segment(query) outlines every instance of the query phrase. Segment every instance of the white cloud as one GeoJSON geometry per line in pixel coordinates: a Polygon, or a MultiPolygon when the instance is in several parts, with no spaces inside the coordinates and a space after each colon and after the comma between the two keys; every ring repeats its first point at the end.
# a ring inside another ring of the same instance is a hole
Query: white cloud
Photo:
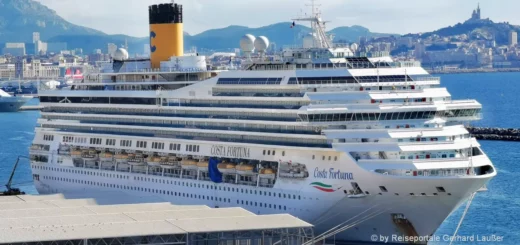
{"type": "MultiPolygon", "coordinates": [[[[443,27],[455,24],[469,18],[472,10],[481,1],[482,15],[496,21],[507,21],[520,24],[520,17],[516,11],[520,6],[520,2],[515,0],[374,0],[319,0],[325,19],[333,21],[328,27],[359,25],[365,26],[373,31],[391,33],[410,33],[430,31],[443,27]]],[[[239,25],[257,27],[290,20],[301,12],[311,12],[302,0],[177,0],[176,2],[184,5],[184,12],[185,31],[194,34],[199,33],[207,29],[220,28],[232,25],[239,25]]],[[[167,0],[37,0],[57,11],[57,13],[70,22],[100,30],[110,34],[125,34],[135,36],[146,36],[148,32],[148,6],[152,4],[167,2],[167,0]]]]}

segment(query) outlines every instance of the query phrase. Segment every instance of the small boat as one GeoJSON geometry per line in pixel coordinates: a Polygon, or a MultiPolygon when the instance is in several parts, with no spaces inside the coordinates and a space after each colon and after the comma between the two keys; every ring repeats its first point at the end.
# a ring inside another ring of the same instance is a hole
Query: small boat
{"type": "Polygon", "coordinates": [[[250,175],[254,174],[253,169],[255,168],[251,165],[249,165],[245,163],[241,163],[241,164],[236,166],[236,170],[237,174],[244,175],[250,175]]]}
{"type": "Polygon", "coordinates": [[[181,165],[182,169],[195,170],[199,167],[197,167],[197,162],[195,160],[191,159],[181,160],[181,165]]]}
{"type": "Polygon", "coordinates": [[[114,154],[110,152],[104,152],[99,154],[100,160],[103,161],[108,162],[113,160],[114,156],[114,154]]]}
{"type": "Polygon", "coordinates": [[[98,154],[97,151],[93,150],[83,150],[82,153],[81,157],[85,160],[96,160],[98,158],[98,154]]]}
{"type": "Polygon", "coordinates": [[[274,179],[276,176],[276,174],[274,170],[270,168],[263,168],[265,169],[261,169],[260,172],[259,177],[264,178],[274,179]]]}
{"type": "Polygon", "coordinates": [[[160,166],[161,164],[161,157],[156,156],[152,156],[147,159],[147,164],[150,166],[160,166]]]}
{"type": "Polygon", "coordinates": [[[81,158],[82,154],[82,151],[78,150],[73,150],[71,154],[72,157],[75,158],[81,158]]]}
{"type": "Polygon", "coordinates": [[[128,154],[128,164],[134,166],[142,166],[146,164],[145,161],[145,160],[142,154],[128,154]]]}
{"type": "Polygon", "coordinates": [[[232,163],[230,163],[223,161],[223,162],[217,165],[218,171],[224,174],[236,174],[236,165],[232,163]]]}
{"type": "Polygon", "coordinates": [[[168,169],[177,169],[181,168],[181,166],[178,158],[174,156],[171,156],[167,158],[167,160],[161,163],[161,167],[168,169]]]}
{"type": "Polygon", "coordinates": [[[207,161],[199,161],[197,164],[198,169],[201,171],[208,171],[209,162],[207,161]]]}
{"type": "Polygon", "coordinates": [[[128,161],[129,155],[126,153],[119,153],[121,154],[116,154],[115,157],[117,163],[127,163],[128,161]]]}

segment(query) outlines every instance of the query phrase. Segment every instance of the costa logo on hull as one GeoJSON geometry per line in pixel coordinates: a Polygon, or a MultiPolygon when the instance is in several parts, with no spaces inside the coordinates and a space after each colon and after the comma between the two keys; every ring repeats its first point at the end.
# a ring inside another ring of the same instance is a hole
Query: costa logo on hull
{"type": "Polygon", "coordinates": [[[345,180],[354,180],[353,173],[349,172],[342,172],[340,169],[336,170],[333,168],[327,169],[329,170],[324,169],[320,170],[317,166],[314,171],[314,177],[320,179],[326,179],[345,180]]]}

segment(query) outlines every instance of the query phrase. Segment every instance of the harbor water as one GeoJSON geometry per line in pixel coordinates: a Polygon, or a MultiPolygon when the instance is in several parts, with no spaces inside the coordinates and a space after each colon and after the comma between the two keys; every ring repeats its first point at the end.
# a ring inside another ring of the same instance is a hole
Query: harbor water
{"type": "MultiPolygon", "coordinates": [[[[482,240],[495,237],[502,237],[502,241],[495,241],[496,244],[509,244],[514,245],[520,243],[520,189],[517,185],[520,175],[520,142],[481,141],[482,147],[494,163],[499,173],[488,186],[488,191],[477,194],[458,233],[457,240],[452,244],[482,244],[493,243],[482,240]],[[473,237],[473,241],[464,241],[473,237]]],[[[453,74],[441,75],[443,86],[447,87],[454,99],[476,99],[483,104],[483,120],[471,125],[486,127],[497,127],[520,128],[520,85],[520,73],[483,73],[481,74],[453,74]]],[[[34,111],[20,111],[22,112],[0,114],[0,133],[2,137],[0,144],[0,185],[6,183],[18,155],[27,156],[29,147],[34,136],[34,128],[40,112],[34,111]]],[[[434,241],[429,244],[439,245],[450,244],[444,238],[453,234],[464,211],[464,205],[451,215],[438,230],[436,235],[441,241],[434,241]]],[[[32,184],[31,172],[27,162],[22,162],[14,177],[13,184],[26,192],[35,194],[36,192],[32,184]]],[[[35,105],[39,102],[35,99],[29,103],[35,105]]]]}

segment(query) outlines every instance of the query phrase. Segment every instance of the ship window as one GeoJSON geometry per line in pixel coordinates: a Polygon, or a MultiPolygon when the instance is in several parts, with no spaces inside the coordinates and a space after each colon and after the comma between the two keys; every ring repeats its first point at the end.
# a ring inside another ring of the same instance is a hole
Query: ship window
{"type": "Polygon", "coordinates": [[[263,150],[263,155],[267,154],[266,153],[266,150],[263,150]]]}
{"type": "Polygon", "coordinates": [[[137,148],[147,148],[147,142],[145,141],[137,141],[137,148]]]}
{"type": "Polygon", "coordinates": [[[273,151],[273,155],[275,155],[276,154],[274,150],[273,151]]]}
{"type": "Polygon", "coordinates": [[[331,155],[330,157],[329,155],[328,160],[331,161],[332,159],[331,155]]]}
{"type": "Polygon", "coordinates": [[[325,156],[322,156],[322,160],[325,160],[325,156]]]}
{"type": "Polygon", "coordinates": [[[436,187],[437,191],[440,192],[446,192],[446,190],[442,187],[436,187]]]}
{"type": "Polygon", "coordinates": [[[285,151],[282,151],[282,156],[285,156],[285,151]]]}
{"type": "Polygon", "coordinates": [[[132,141],[130,140],[121,140],[120,142],[120,146],[123,147],[131,147],[132,145],[132,141]]]}
{"type": "Polygon", "coordinates": [[[338,159],[337,155],[336,157],[335,155],[334,161],[337,161],[338,159]]]}
{"type": "Polygon", "coordinates": [[[90,138],[90,144],[95,145],[101,145],[102,141],[102,139],[98,138],[90,138]]]}
{"type": "Polygon", "coordinates": [[[315,155],[313,155],[312,157],[313,161],[315,159],[315,155]]]}
{"type": "Polygon", "coordinates": [[[268,155],[271,155],[271,152],[272,151],[268,150],[268,155]]]}
{"type": "Polygon", "coordinates": [[[116,142],[116,140],[114,139],[106,139],[106,145],[108,145],[115,146],[116,142]]]}
{"type": "Polygon", "coordinates": [[[388,191],[385,186],[379,186],[379,187],[382,192],[388,192],[388,191]]]}

